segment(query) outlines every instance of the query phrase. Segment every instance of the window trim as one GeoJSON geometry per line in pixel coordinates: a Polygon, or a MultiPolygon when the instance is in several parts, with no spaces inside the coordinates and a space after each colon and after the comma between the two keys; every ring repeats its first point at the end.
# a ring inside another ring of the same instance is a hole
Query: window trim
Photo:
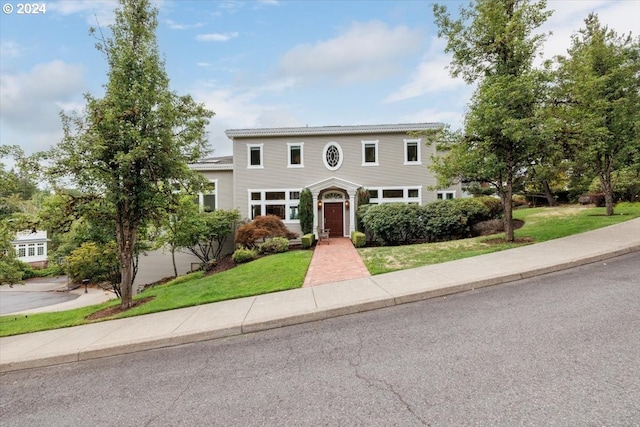
{"type": "Polygon", "coordinates": [[[331,171],[335,171],[339,169],[343,163],[344,157],[343,151],[340,145],[336,142],[328,142],[323,149],[322,158],[324,165],[327,169],[331,171]],[[334,167],[330,166],[327,161],[326,155],[328,150],[332,145],[336,147],[338,151],[339,157],[338,164],[334,167]]]}
{"type": "Polygon", "coordinates": [[[456,198],[456,191],[454,190],[443,190],[441,191],[437,191],[436,196],[436,200],[451,200],[456,198]],[[452,194],[453,197],[449,198],[447,198],[448,193],[449,194],[452,194]],[[442,195],[442,198],[438,197],[438,196],[442,195]]]}
{"type": "Polygon", "coordinates": [[[304,142],[300,142],[294,143],[288,142],[287,145],[287,167],[290,168],[303,168],[304,166],[304,142]],[[300,149],[300,164],[292,164],[291,161],[291,149],[294,147],[299,147],[300,149]]]}
{"type": "Polygon", "coordinates": [[[404,161],[404,165],[422,165],[421,158],[421,138],[410,138],[412,139],[406,138],[408,139],[404,139],[404,155],[403,159],[404,161]],[[408,161],[408,146],[412,143],[416,143],[417,151],[417,161],[408,161]]]}
{"type": "Polygon", "coordinates": [[[422,205],[422,185],[410,185],[408,186],[396,186],[374,187],[366,187],[367,190],[375,190],[379,193],[377,198],[370,198],[370,204],[398,203],[396,202],[405,203],[415,203],[422,205]],[[386,198],[382,197],[384,190],[403,190],[403,198],[386,198]],[[409,190],[418,190],[418,195],[415,197],[409,197],[409,190]]]}
{"type": "Polygon", "coordinates": [[[205,195],[215,195],[214,202],[214,207],[212,212],[218,209],[218,196],[217,192],[218,188],[218,179],[209,179],[208,182],[214,184],[214,190],[210,191],[198,192],[198,204],[200,211],[204,211],[205,206],[204,203],[204,199],[205,195]]]}
{"type": "Polygon", "coordinates": [[[252,144],[247,144],[247,168],[250,169],[263,169],[264,167],[264,143],[254,143],[252,144]],[[251,152],[252,148],[259,148],[260,152],[260,164],[258,165],[252,165],[251,162],[251,152]]]}
{"type": "Polygon", "coordinates": [[[289,219],[291,211],[291,207],[298,206],[298,215],[299,213],[299,199],[290,198],[292,192],[300,194],[304,188],[286,188],[274,189],[270,188],[268,189],[248,189],[247,191],[248,203],[247,218],[253,219],[252,212],[254,206],[259,205],[261,210],[261,215],[266,215],[266,205],[284,205],[284,210],[286,218],[281,220],[285,223],[299,223],[299,219],[289,219]],[[266,200],[266,192],[285,192],[285,200],[266,200]],[[252,193],[260,193],[260,200],[252,200],[252,193]]]}
{"type": "Polygon", "coordinates": [[[362,140],[362,162],[361,166],[379,166],[379,150],[378,146],[379,140],[362,140]],[[374,146],[375,158],[375,162],[366,162],[366,146],[373,144],[374,146]]]}

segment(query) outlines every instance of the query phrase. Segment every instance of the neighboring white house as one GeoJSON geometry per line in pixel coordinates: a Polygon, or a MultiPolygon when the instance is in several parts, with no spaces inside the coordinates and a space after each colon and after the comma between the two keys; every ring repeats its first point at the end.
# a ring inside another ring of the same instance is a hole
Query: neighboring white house
{"type": "Polygon", "coordinates": [[[35,267],[44,267],[47,263],[47,246],[50,239],[47,238],[47,231],[23,231],[16,234],[16,239],[11,242],[15,250],[16,255],[18,259],[35,267]]]}
{"type": "Polygon", "coordinates": [[[427,167],[436,151],[418,133],[443,128],[443,123],[400,124],[284,128],[240,129],[227,130],[226,135],[233,141],[233,156],[204,159],[190,167],[200,172],[211,182],[208,192],[199,198],[204,209],[239,209],[242,218],[251,219],[259,215],[273,214],[280,217],[288,228],[299,233],[298,205],[301,191],[306,188],[311,189],[314,205],[314,231],[319,227],[330,229],[331,236],[348,236],[355,227],[355,214],[357,207],[357,191],[361,188],[370,191],[370,204],[400,202],[422,204],[439,199],[461,197],[462,193],[459,185],[440,191],[431,190],[437,184],[434,175],[427,167]]]}

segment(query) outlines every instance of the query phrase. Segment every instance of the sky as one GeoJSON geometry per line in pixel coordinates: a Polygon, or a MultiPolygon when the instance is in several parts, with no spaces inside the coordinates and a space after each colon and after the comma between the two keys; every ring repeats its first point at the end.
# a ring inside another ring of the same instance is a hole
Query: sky
{"type": "MultiPolygon", "coordinates": [[[[213,156],[232,155],[232,144],[223,131],[228,129],[303,126],[360,125],[424,122],[442,122],[459,129],[474,88],[457,79],[451,78],[447,69],[451,56],[444,53],[446,42],[438,38],[430,1],[412,0],[345,1],[269,0],[241,1],[219,0],[162,0],[153,3],[159,8],[157,37],[172,90],[179,94],[189,94],[215,113],[208,127],[209,143],[213,156]]],[[[61,140],[62,129],[59,113],[83,110],[85,92],[100,98],[107,79],[106,59],[95,49],[96,39],[89,35],[89,27],[101,27],[107,36],[117,2],[94,0],[33,1],[39,8],[31,7],[31,13],[17,1],[0,0],[4,11],[0,14],[0,144],[19,145],[27,154],[49,149],[61,140]]],[[[543,58],[566,53],[571,35],[584,26],[584,20],[591,11],[597,13],[602,23],[620,33],[640,35],[640,0],[548,0],[548,8],[555,12],[539,31],[552,32],[543,47],[543,58]]],[[[439,1],[454,12],[468,1],[439,1]]]]}

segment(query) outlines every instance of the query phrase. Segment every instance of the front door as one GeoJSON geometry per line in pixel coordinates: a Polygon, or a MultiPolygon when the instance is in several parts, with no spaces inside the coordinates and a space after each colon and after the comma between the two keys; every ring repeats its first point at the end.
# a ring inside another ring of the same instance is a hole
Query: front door
{"type": "Polygon", "coordinates": [[[325,203],[323,204],[324,208],[324,228],[330,229],[330,237],[343,237],[343,206],[342,202],[337,203],[333,202],[325,203]]]}

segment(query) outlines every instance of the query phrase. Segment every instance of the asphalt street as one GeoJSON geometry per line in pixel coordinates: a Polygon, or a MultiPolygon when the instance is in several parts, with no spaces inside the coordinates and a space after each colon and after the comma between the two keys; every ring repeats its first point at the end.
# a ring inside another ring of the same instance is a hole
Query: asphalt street
{"type": "Polygon", "coordinates": [[[67,289],[67,280],[66,276],[62,276],[51,278],[43,278],[29,279],[23,284],[17,284],[10,287],[6,285],[0,287],[0,315],[28,310],[35,308],[49,306],[76,299],[78,296],[63,291],[67,289]]]}
{"type": "Polygon", "coordinates": [[[593,425],[622,426],[640,425],[640,252],[569,270],[451,296],[235,337],[71,364],[0,374],[0,426],[80,425],[107,426],[222,425],[226,426],[305,425],[349,426],[432,425],[436,426],[593,425]]]}

